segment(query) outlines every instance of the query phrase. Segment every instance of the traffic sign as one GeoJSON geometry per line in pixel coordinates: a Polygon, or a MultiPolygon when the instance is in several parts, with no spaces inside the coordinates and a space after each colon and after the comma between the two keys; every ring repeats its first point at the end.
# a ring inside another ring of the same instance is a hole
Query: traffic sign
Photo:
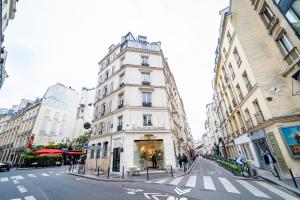
{"type": "Polygon", "coordinates": [[[84,149],[88,149],[88,144],[84,144],[84,149]]]}

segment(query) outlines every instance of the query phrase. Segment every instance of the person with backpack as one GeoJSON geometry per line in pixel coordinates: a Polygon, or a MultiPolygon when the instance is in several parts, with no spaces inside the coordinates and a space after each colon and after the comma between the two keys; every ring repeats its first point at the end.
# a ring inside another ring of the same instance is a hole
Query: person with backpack
{"type": "Polygon", "coordinates": [[[186,172],[187,168],[187,164],[188,162],[187,157],[183,152],[182,157],[182,159],[181,157],[184,169],[184,174],[186,172]]]}

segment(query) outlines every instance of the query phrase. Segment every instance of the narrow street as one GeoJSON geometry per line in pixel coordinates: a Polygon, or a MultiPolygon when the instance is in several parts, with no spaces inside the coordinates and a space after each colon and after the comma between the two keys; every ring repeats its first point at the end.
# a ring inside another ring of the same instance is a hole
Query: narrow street
{"type": "Polygon", "coordinates": [[[239,199],[247,200],[254,199],[296,200],[300,199],[290,192],[273,184],[260,180],[256,181],[252,180],[246,180],[232,176],[231,174],[211,161],[200,158],[195,164],[189,175],[170,179],[160,179],[143,182],[106,182],[96,181],[66,174],[67,167],[23,170],[16,170],[0,173],[0,200],[20,199],[29,200],[54,200],[109,199],[140,199],[138,200],[146,199],[160,200],[164,199],[171,200],[207,200],[220,199],[224,200],[239,199]]]}

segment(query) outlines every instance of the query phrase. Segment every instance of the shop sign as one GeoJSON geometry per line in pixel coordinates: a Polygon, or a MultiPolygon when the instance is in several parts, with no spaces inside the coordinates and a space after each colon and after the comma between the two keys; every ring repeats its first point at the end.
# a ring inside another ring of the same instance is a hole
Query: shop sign
{"type": "Polygon", "coordinates": [[[283,137],[287,147],[291,156],[295,158],[300,158],[300,126],[295,126],[291,127],[286,127],[280,128],[280,131],[283,137]]]}

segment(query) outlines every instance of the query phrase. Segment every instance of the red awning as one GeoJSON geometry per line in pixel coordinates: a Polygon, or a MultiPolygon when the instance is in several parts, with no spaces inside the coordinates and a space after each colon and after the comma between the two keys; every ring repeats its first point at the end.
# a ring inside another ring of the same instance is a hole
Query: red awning
{"type": "Polygon", "coordinates": [[[40,149],[40,150],[33,152],[32,155],[36,155],[49,154],[55,154],[62,155],[64,152],[62,150],[56,149],[40,149]]]}
{"type": "Polygon", "coordinates": [[[83,153],[80,151],[70,151],[65,153],[68,155],[80,155],[83,153]]]}

